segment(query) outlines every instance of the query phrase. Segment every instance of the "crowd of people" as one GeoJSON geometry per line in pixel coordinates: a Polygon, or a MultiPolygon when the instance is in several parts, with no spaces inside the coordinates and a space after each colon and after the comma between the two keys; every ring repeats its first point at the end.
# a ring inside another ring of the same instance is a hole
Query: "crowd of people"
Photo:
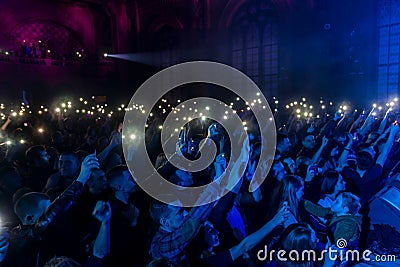
{"type": "Polygon", "coordinates": [[[334,111],[328,116],[299,116],[296,110],[284,117],[276,111],[277,133],[275,155],[266,161],[259,161],[262,148],[262,129],[258,129],[250,111],[239,115],[246,121],[249,145],[231,144],[229,137],[221,124],[213,120],[194,119],[181,130],[178,153],[193,161],[199,157],[200,139],[209,138],[215,142],[217,151],[213,164],[198,173],[179,169],[170,164],[162,150],[159,125],[164,113],[149,118],[145,139],[148,151],[156,169],[164,178],[177,185],[188,187],[205,185],[216,180],[226,171],[233,145],[241,146],[240,153],[229,171],[229,178],[241,178],[231,191],[217,201],[207,202],[219,190],[211,187],[196,200],[200,203],[209,203],[191,208],[182,207],[179,195],[165,195],[162,199],[169,199],[168,203],[157,201],[143,191],[130,171],[123,153],[123,117],[113,116],[63,115],[61,111],[56,116],[38,120],[46,125],[46,135],[31,126],[39,123],[21,121],[10,115],[1,126],[0,163],[0,266],[90,266],[94,267],[113,266],[219,266],[368,266],[366,260],[343,257],[347,251],[369,249],[371,258],[383,252],[396,256],[400,256],[400,232],[391,225],[374,225],[368,222],[370,202],[378,191],[397,181],[400,166],[400,128],[397,122],[400,112],[393,104],[385,110],[355,113],[334,111]],[[253,193],[247,190],[258,165],[262,168],[271,167],[264,182],[253,193]],[[336,257],[301,258],[302,252],[312,250],[318,253],[335,249],[336,257]],[[300,257],[281,257],[273,251],[297,251],[300,257]],[[385,232],[391,232],[384,243],[375,238],[385,232]]]}
{"type": "Polygon", "coordinates": [[[82,48],[77,47],[75,48],[70,47],[67,51],[62,51],[59,47],[52,45],[50,41],[46,39],[42,40],[38,39],[31,39],[29,40],[23,40],[18,44],[17,42],[13,48],[14,49],[1,50],[0,61],[7,61],[5,62],[13,61],[18,62],[24,64],[33,64],[44,65],[51,60],[51,65],[64,65],[61,63],[77,62],[81,61],[87,58],[86,51],[82,48]]]}

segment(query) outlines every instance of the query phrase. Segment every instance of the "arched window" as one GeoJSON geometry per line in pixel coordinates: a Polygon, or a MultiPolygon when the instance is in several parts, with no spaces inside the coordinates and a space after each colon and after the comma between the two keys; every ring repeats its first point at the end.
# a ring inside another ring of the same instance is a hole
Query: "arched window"
{"type": "Polygon", "coordinates": [[[256,23],[252,23],[248,29],[246,33],[246,72],[248,76],[252,78],[254,82],[259,83],[259,69],[260,55],[259,51],[261,47],[260,46],[259,30],[255,24],[256,23]]]}
{"type": "Polygon", "coordinates": [[[232,65],[236,68],[246,73],[264,92],[266,96],[276,95],[278,88],[279,73],[278,60],[279,50],[278,34],[277,30],[278,26],[278,20],[272,4],[267,0],[260,0],[256,1],[250,1],[238,10],[232,22],[232,65]]]}
{"type": "Polygon", "coordinates": [[[242,71],[244,70],[243,60],[244,48],[243,50],[244,44],[244,34],[240,33],[236,34],[235,34],[232,39],[233,39],[232,50],[232,65],[236,68],[242,71]]]}
{"type": "Polygon", "coordinates": [[[272,95],[276,95],[278,88],[278,41],[277,24],[272,22],[273,23],[267,23],[264,28],[263,37],[263,47],[262,45],[264,59],[263,64],[264,69],[263,70],[263,74],[264,86],[267,88],[265,89],[270,91],[272,95]]]}

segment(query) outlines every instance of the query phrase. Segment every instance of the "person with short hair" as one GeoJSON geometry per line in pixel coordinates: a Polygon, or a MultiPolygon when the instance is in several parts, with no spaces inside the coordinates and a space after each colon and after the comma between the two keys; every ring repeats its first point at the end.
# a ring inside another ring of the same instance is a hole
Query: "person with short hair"
{"type": "Polygon", "coordinates": [[[42,191],[46,193],[50,196],[51,200],[53,200],[60,194],[77,178],[79,174],[80,164],[78,156],[74,152],[68,151],[62,153],[59,158],[58,165],[58,172],[53,174],[48,178],[45,186],[42,191]]]}
{"type": "Polygon", "coordinates": [[[50,158],[44,146],[36,145],[37,146],[32,146],[27,149],[25,153],[27,167],[26,174],[23,178],[24,178],[24,185],[25,185],[31,188],[35,191],[40,192],[45,186],[48,178],[53,171],[53,169],[50,163],[50,158]]]}
{"type": "Polygon", "coordinates": [[[88,180],[93,169],[100,166],[94,154],[91,154],[84,159],[79,176],[58,198],[51,203],[49,199],[44,193],[32,192],[25,194],[18,199],[15,204],[15,211],[21,221],[21,225],[15,228],[11,231],[10,244],[2,266],[9,267],[24,267],[41,266],[51,255],[52,248],[48,244],[47,231],[61,215],[72,209],[84,193],[85,185],[88,180]]]}
{"type": "Polygon", "coordinates": [[[354,140],[350,134],[349,136],[349,140],[340,158],[340,164],[342,168],[342,172],[341,173],[345,179],[348,185],[348,191],[349,191],[360,197],[361,203],[363,205],[367,203],[379,189],[379,184],[383,169],[388,156],[394,142],[396,136],[400,129],[399,125],[392,125],[390,129],[389,136],[381,152],[375,162],[375,152],[372,146],[368,144],[363,144],[358,147],[356,163],[356,171],[348,166],[347,159],[349,152],[352,148],[354,140]]]}
{"type": "Polygon", "coordinates": [[[35,192],[31,192],[25,194],[18,199],[15,204],[14,207],[15,214],[17,215],[23,225],[30,225],[30,226],[34,225],[39,218],[50,205],[50,200],[49,196],[43,193],[35,192]]]}
{"type": "MultiPolygon", "coordinates": [[[[163,199],[167,199],[167,203],[154,200],[150,207],[150,214],[153,220],[158,225],[158,230],[153,237],[151,244],[150,254],[154,262],[163,258],[174,264],[178,264],[178,266],[189,266],[189,263],[186,249],[198,233],[202,224],[207,220],[213,208],[217,205],[218,201],[210,202],[211,199],[219,194],[219,187],[213,187],[219,183],[214,180],[214,184],[210,184],[202,194],[198,198],[196,203],[201,203],[193,207],[187,214],[180,201],[176,196],[170,195],[163,195],[163,199]]],[[[241,170],[244,172],[245,163],[247,163],[248,148],[244,141],[240,155],[229,174],[228,181],[232,180],[234,176],[239,175],[241,170]]],[[[220,173],[223,160],[214,162],[216,173],[220,173]]]]}
{"type": "Polygon", "coordinates": [[[329,229],[329,236],[330,234],[335,245],[338,240],[342,239],[346,240],[349,248],[357,248],[359,241],[361,229],[362,217],[359,213],[361,206],[360,199],[352,193],[347,192],[343,192],[338,195],[336,199],[332,204],[330,208],[325,208],[315,204],[307,200],[303,203],[306,210],[313,215],[327,219],[327,225],[329,229]]]}
{"type": "Polygon", "coordinates": [[[105,261],[107,266],[120,266],[141,267],[145,265],[146,255],[147,250],[146,241],[147,228],[149,220],[145,213],[144,207],[148,208],[146,198],[140,194],[139,188],[126,165],[119,165],[109,170],[106,174],[111,192],[109,198],[109,204],[112,210],[112,214],[110,222],[110,253],[105,261]],[[132,245],[127,246],[128,243],[132,245]]]}

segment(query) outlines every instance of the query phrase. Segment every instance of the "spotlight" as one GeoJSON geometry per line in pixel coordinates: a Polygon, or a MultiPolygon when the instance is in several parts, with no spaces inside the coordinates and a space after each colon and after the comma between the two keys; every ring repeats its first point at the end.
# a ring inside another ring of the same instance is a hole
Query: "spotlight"
{"type": "Polygon", "coordinates": [[[108,57],[108,54],[106,53],[104,53],[104,57],[108,57]]]}

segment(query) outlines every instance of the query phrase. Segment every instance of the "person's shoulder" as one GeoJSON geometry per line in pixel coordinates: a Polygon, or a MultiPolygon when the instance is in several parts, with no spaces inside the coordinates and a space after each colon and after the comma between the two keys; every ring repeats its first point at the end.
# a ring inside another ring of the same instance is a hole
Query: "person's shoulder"
{"type": "Polygon", "coordinates": [[[324,198],[322,198],[318,201],[318,205],[319,205],[326,208],[332,207],[331,206],[333,202],[328,196],[324,196],[324,198]]]}
{"type": "Polygon", "coordinates": [[[54,180],[58,180],[62,177],[61,176],[59,172],[54,172],[56,173],[52,173],[49,177],[48,179],[53,181],[54,180]]]}

